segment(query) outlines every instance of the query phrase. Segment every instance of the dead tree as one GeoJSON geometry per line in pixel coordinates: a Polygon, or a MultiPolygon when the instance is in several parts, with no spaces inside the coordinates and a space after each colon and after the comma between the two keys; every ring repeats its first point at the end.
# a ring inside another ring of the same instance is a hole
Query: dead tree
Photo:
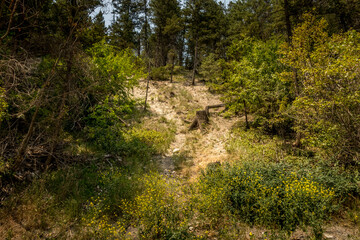
{"type": "Polygon", "coordinates": [[[220,104],[216,105],[213,105],[207,106],[206,105],[205,110],[197,111],[196,114],[195,118],[191,124],[189,128],[189,130],[192,130],[198,127],[199,127],[201,131],[203,130],[203,126],[209,122],[209,115],[210,117],[209,109],[214,108],[218,108],[223,107],[226,105],[224,104],[220,104]]]}

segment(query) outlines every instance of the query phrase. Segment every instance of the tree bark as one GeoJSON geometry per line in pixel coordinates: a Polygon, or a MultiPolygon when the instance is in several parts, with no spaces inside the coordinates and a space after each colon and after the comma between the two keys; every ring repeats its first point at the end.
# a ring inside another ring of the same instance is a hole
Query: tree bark
{"type": "Polygon", "coordinates": [[[196,112],[196,116],[189,129],[190,130],[192,130],[196,128],[197,127],[199,127],[202,132],[203,128],[203,125],[207,124],[209,121],[208,115],[206,111],[207,110],[201,110],[203,111],[198,111],[196,112]]]}
{"type": "Polygon", "coordinates": [[[147,107],[148,92],[149,88],[150,76],[150,71],[148,71],[147,81],[146,92],[145,98],[144,109],[142,110],[146,111],[147,107]]]}
{"type": "Polygon", "coordinates": [[[16,11],[17,3],[18,5],[18,0],[16,0],[13,7],[10,17],[7,29],[3,36],[0,37],[0,41],[1,41],[9,34],[11,26],[15,11],[16,11]]]}
{"type": "Polygon", "coordinates": [[[209,117],[209,109],[216,108],[225,107],[225,104],[219,104],[215,105],[212,105],[206,106],[205,110],[209,117]]]}
{"type": "Polygon", "coordinates": [[[195,118],[191,124],[189,128],[189,130],[192,130],[196,128],[197,127],[199,127],[201,131],[203,130],[203,126],[209,122],[209,118],[210,114],[209,113],[209,109],[214,108],[225,107],[225,104],[219,104],[215,105],[210,105],[205,107],[205,110],[199,111],[196,112],[196,114],[195,118]]]}
{"type": "Polygon", "coordinates": [[[144,22],[145,28],[145,53],[148,61],[147,72],[148,70],[147,82],[145,98],[145,101],[143,111],[146,111],[147,105],[148,94],[150,78],[150,74],[151,68],[149,54],[149,43],[147,33],[148,19],[147,2],[146,0],[144,8],[145,7],[144,11],[145,17],[145,24],[144,22]]]}
{"type": "MultiPolygon", "coordinates": [[[[73,52],[71,52],[69,56],[69,58],[67,62],[67,68],[64,86],[64,91],[62,95],[61,103],[59,108],[59,112],[57,117],[55,121],[55,126],[54,133],[50,148],[50,151],[46,161],[46,168],[47,170],[49,166],[53,156],[54,151],[58,142],[59,135],[60,133],[62,120],[64,115],[65,115],[65,111],[64,109],[66,104],[66,100],[68,96],[68,92],[70,91],[70,85],[69,87],[72,77],[72,73],[71,75],[73,64],[73,52]]],[[[72,49],[69,51],[73,51],[72,49]]]]}
{"type": "Polygon", "coordinates": [[[288,0],[284,0],[284,5],[285,17],[285,21],[287,33],[287,42],[290,43],[291,41],[292,31],[291,27],[290,14],[290,6],[288,0]]]}
{"type": "Polygon", "coordinates": [[[171,83],[173,82],[173,75],[175,64],[174,58],[172,61],[171,72],[170,84],[171,83]]]}
{"type": "Polygon", "coordinates": [[[245,117],[246,125],[246,129],[249,129],[250,128],[248,120],[247,111],[246,101],[245,100],[243,101],[244,105],[244,109],[245,117]]]}
{"type": "Polygon", "coordinates": [[[198,44],[198,40],[196,39],[195,47],[194,58],[193,72],[192,75],[192,84],[194,87],[195,83],[195,79],[197,64],[197,58],[198,44]]]}

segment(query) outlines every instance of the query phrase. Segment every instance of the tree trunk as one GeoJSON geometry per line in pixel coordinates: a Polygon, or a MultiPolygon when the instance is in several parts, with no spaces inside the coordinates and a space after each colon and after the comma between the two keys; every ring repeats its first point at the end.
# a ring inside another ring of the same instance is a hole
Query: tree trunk
{"type": "Polygon", "coordinates": [[[148,73],[147,80],[146,93],[145,98],[144,109],[142,110],[146,111],[147,105],[148,93],[149,89],[150,75],[150,71],[148,73]]]}
{"type": "Polygon", "coordinates": [[[148,61],[147,72],[148,70],[147,83],[146,90],[145,101],[143,111],[146,111],[147,105],[148,94],[150,78],[150,74],[151,68],[149,54],[149,43],[147,33],[148,19],[147,2],[146,0],[145,3],[145,7],[144,11],[145,17],[145,24],[144,22],[145,28],[145,53],[148,61]]]}
{"type": "Polygon", "coordinates": [[[287,33],[287,42],[290,43],[292,34],[291,24],[290,17],[290,6],[288,0],[284,0],[284,7],[285,17],[285,21],[287,33]]]}
{"type": "MultiPolygon", "coordinates": [[[[57,144],[58,144],[61,127],[62,120],[64,115],[65,115],[65,110],[66,100],[68,96],[68,92],[70,91],[70,85],[69,87],[72,77],[72,73],[71,75],[73,64],[73,52],[70,52],[69,58],[67,62],[67,68],[65,80],[64,85],[64,91],[62,97],[58,115],[55,121],[55,125],[53,138],[51,143],[50,150],[49,154],[46,161],[46,168],[47,170],[49,166],[53,156],[53,154],[57,144]]],[[[71,48],[70,51],[74,51],[71,48]]]]}
{"type": "Polygon", "coordinates": [[[40,107],[38,106],[37,105],[31,121],[28,131],[20,145],[15,162],[14,167],[16,169],[20,166],[24,159],[24,156],[29,142],[30,138],[32,135],[34,128],[35,121],[37,117],[38,112],[40,107]]]}
{"type": "Polygon", "coordinates": [[[245,117],[246,125],[246,129],[249,129],[250,128],[248,120],[247,111],[246,101],[245,100],[243,101],[244,105],[244,109],[245,117]]]}
{"type": "Polygon", "coordinates": [[[203,111],[198,111],[196,112],[196,116],[189,129],[190,130],[195,129],[193,128],[199,127],[201,131],[203,130],[203,126],[209,122],[209,119],[206,110],[201,110],[203,111]]]}
{"type": "MultiPolygon", "coordinates": [[[[4,32],[3,36],[0,37],[0,41],[1,41],[9,34],[13,19],[16,9],[18,2],[18,0],[15,0],[15,2],[13,8],[11,12],[10,18],[8,24],[8,26],[5,33],[4,32]]],[[[10,6],[11,8],[11,5],[10,6]]]]}
{"type": "Polygon", "coordinates": [[[197,58],[198,44],[198,40],[196,39],[195,47],[194,58],[194,63],[192,77],[192,84],[194,87],[195,83],[195,77],[197,65],[197,58]]]}
{"type": "Polygon", "coordinates": [[[216,104],[218,105],[213,105],[207,106],[206,105],[205,110],[199,111],[196,112],[196,114],[195,118],[191,124],[189,128],[189,130],[192,130],[196,128],[197,127],[199,127],[201,131],[203,130],[203,126],[209,122],[209,118],[210,114],[209,113],[209,109],[214,108],[225,107],[225,104],[216,104]]]}
{"type": "Polygon", "coordinates": [[[171,72],[170,84],[171,83],[173,82],[173,75],[175,64],[174,58],[172,61],[171,72]]]}
{"type": "Polygon", "coordinates": [[[205,110],[208,116],[210,115],[209,110],[209,109],[214,108],[226,107],[225,106],[225,104],[216,104],[218,105],[214,105],[206,106],[205,110]]]}

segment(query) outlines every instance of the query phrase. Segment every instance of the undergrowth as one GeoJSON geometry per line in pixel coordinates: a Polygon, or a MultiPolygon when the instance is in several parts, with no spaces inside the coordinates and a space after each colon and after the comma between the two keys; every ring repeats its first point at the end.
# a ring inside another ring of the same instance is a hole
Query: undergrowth
{"type": "MultiPolygon", "coordinates": [[[[118,156],[102,157],[94,157],[85,164],[81,163],[41,175],[28,186],[19,187],[18,192],[6,201],[1,211],[1,216],[10,216],[14,219],[20,219],[23,226],[27,229],[32,229],[23,233],[25,238],[88,239],[243,239],[289,239],[296,230],[301,229],[307,233],[311,228],[313,238],[321,239],[324,227],[333,217],[345,212],[348,219],[355,224],[359,224],[358,216],[360,212],[356,204],[359,194],[359,186],[360,178],[356,167],[346,168],[331,161],[307,154],[307,150],[295,151],[285,145],[285,140],[263,135],[255,130],[245,131],[237,128],[233,130],[227,142],[227,149],[232,159],[228,164],[210,164],[195,181],[190,182],[185,178],[167,176],[159,173],[157,163],[153,161],[152,155],[165,153],[174,137],[175,129],[173,123],[162,118],[157,120],[145,119],[126,131],[121,128],[121,138],[103,138],[114,150],[121,144],[129,146],[127,152],[118,156]],[[267,229],[261,234],[250,231],[248,227],[267,229]]],[[[106,153],[106,145],[96,146],[106,153]]],[[[179,168],[185,157],[179,155],[179,168]]],[[[12,228],[9,228],[8,236],[13,236],[12,228]]]]}

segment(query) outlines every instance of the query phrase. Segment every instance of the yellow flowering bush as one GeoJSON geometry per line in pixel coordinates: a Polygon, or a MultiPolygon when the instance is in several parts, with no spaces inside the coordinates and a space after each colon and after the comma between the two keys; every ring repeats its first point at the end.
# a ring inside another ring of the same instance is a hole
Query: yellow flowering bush
{"type": "Polygon", "coordinates": [[[216,208],[220,206],[226,207],[228,211],[235,214],[238,218],[247,223],[252,225],[257,224],[277,229],[281,229],[289,232],[294,230],[298,227],[311,226],[316,234],[321,232],[321,223],[331,212],[334,208],[333,204],[335,194],[333,190],[325,187],[313,179],[311,175],[303,176],[295,172],[290,173],[278,166],[274,168],[271,166],[260,168],[250,164],[245,164],[236,166],[222,166],[217,169],[209,169],[205,172],[200,180],[202,186],[203,192],[212,204],[208,206],[209,209],[216,208]]]}
{"type": "Polygon", "coordinates": [[[109,215],[103,213],[111,207],[104,205],[104,199],[99,197],[95,198],[92,197],[91,200],[87,201],[86,207],[88,212],[87,216],[82,219],[85,224],[88,228],[91,234],[95,237],[99,239],[125,239],[126,235],[126,229],[124,225],[124,222],[120,220],[116,222],[109,218],[109,215]]]}
{"type": "Polygon", "coordinates": [[[134,226],[139,230],[140,239],[180,239],[189,238],[191,234],[188,231],[189,219],[192,213],[191,205],[185,197],[184,193],[181,189],[179,182],[174,179],[163,176],[152,172],[151,174],[147,175],[141,180],[143,184],[144,189],[141,194],[135,197],[134,201],[123,201],[123,210],[130,218],[135,220],[134,226]]]}

